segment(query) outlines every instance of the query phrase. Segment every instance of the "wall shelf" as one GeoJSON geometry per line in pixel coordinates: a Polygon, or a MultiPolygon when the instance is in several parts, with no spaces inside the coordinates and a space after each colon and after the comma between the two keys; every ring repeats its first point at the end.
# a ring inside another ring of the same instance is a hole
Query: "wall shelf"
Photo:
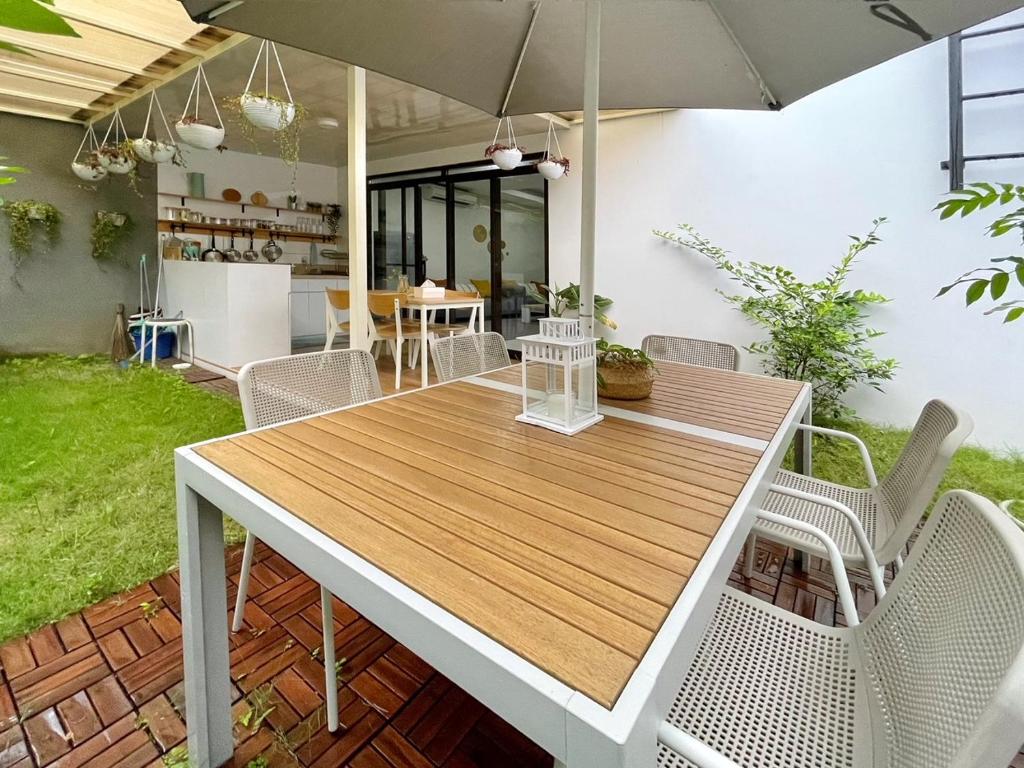
{"type": "Polygon", "coordinates": [[[175,221],[163,219],[158,219],[158,231],[167,232],[211,236],[223,234],[241,237],[252,236],[252,238],[281,240],[283,242],[304,242],[333,243],[337,240],[332,235],[259,228],[254,229],[235,226],[175,221]]]}
{"type": "Polygon", "coordinates": [[[282,211],[303,215],[319,216],[324,219],[327,215],[326,208],[335,203],[323,203],[325,210],[319,213],[302,209],[294,209],[278,206],[262,206],[243,201],[234,202],[221,199],[205,197],[201,198],[167,192],[158,192],[159,196],[174,198],[179,201],[181,207],[187,207],[187,202],[202,203],[210,203],[240,207],[242,214],[248,210],[265,211],[274,211],[278,217],[282,211]]]}

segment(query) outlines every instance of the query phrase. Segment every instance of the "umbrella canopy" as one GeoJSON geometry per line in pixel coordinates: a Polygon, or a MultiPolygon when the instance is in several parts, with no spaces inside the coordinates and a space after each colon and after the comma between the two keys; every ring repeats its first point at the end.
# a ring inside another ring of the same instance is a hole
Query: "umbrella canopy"
{"type": "MultiPolygon", "coordinates": [[[[754,108],[783,106],[829,84],[926,43],[1021,6],[1020,0],[727,0],[604,0],[602,6],[600,107],[605,108],[754,108]]],[[[438,92],[496,115],[579,110],[583,107],[585,4],[577,0],[311,0],[285,3],[278,0],[181,0],[193,18],[226,27],[334,58],[438,92]]]]}
{"type": "Polygon", "coordinates": [[[778,109],[816,90],[907,51],[1019,7],[1024,0],[582,0],[307,0],[285,3],[278,0],[181,0],[193,18],[328,56],[438,92],[498,116],[585,109],[581,213],[580,316],[586,335],[592,335],[596,216],[597,117],[600,108],[687,108],[778,109]]]}

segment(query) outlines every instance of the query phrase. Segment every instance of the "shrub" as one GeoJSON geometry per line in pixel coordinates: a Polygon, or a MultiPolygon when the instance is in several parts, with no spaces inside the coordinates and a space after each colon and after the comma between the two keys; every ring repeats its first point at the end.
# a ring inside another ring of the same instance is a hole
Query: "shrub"
{"type": "Polygon", "coordinates": [[[893,359],[880,359],[870,347],[870,341],[883,333],[866,326],[866,310],[870,305],[888,302],[885,297],[877,293],[847,289],[846,283],[855,261],[862,252],[881,241],[876,232],[885,219],[876,219],[869,233],[863,238],[852,236],[853,242],[844,256],[823,279],[808,283],[802,281],[788,268],[758,263],[732,261],[724,250],[714,245],[689,225],[681,225],[678,232],[655,231],[657,236],[706,256],[721,270],[748,289],[752,295],[722,295],[750,320],[768,331],[768,340],[755,342],[744,348],[749,352],[764,356],[763,368],[770,375],[809,382],[812,386],[815,415],[831,418],[847,417],[853,411],[842,401],[847,392],[857,385],[866,385],[882,392],[881,383],[892,378],[898,363],[893,359]]]}

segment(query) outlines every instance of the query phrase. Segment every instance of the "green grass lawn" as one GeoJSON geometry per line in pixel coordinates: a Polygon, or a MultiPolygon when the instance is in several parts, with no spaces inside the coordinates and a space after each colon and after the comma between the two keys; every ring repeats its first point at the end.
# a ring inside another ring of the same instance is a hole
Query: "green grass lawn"
{"type": "Polygon", "coordinates": [[[118,369],[102,358],[45,358],[0,360],[0,640],[21,634],[164,572],[177,561],[173,448],[244,428],[239,402],[189,385],[175,376],[147,368],[118,369]]]}
{"type": "MultiPolygon", "coordinates": [[[[49,358],[0,360],[0,640],[19,635],[160,574],[177,563],[172,451],[175,447],[241,430],[243,423],[238,401],[209,393],[167,373],[137,367],[123,372],[102,358],[49,358]]],[[[961,449],[946,477],[943,488],[967,488],[997,500],[1024,497],[1024,458],[997,458],[978,448],[961,449]]],[[[856,449],[847,442],[815,439],[815,475],[861,487],[866,483],[856,449]]],[[[860,423],[831,425],[857,433],[869,444],[879,476],[894,462],[906,438],[907,432],[860,423]]],[[[241,530],[231,526],[229,536],[240,541],[241,530]]]]}

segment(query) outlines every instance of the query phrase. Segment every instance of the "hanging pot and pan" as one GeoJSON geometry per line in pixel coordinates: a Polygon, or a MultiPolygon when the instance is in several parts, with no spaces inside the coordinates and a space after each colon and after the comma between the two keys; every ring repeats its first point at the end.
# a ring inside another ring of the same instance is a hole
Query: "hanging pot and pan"
{"type": "Polygon", "coordinates": [[[259,253],[253,248],[253,238],[251,235],[249,247],[242,253],[242,258],[247,262],[256,262],[259,258],[259,253]]]}
{"type": "Polygon", "coordinates": [[[224,253],[217,248],[215,242],[215,237],[211,234],[211,244],[209,248],[203,251],[201,259],[205,262],[222,262],[226,259],[224,253]]]}
{"type": "Polygon", "coordinates": [[[262,254],[269,263],[274,263],[282,256],[283,252],[282,248],[271,238],[261,249],[262,254]]]}
{"type": "Polygon", "coordinates": [[[229,248],[223,252],[224,257],[227,262],[234,263],[240,262],[242,258],[241,252],[235,248],[234,239],[235,239],[233,232],[231,235],[229,248]]]}

